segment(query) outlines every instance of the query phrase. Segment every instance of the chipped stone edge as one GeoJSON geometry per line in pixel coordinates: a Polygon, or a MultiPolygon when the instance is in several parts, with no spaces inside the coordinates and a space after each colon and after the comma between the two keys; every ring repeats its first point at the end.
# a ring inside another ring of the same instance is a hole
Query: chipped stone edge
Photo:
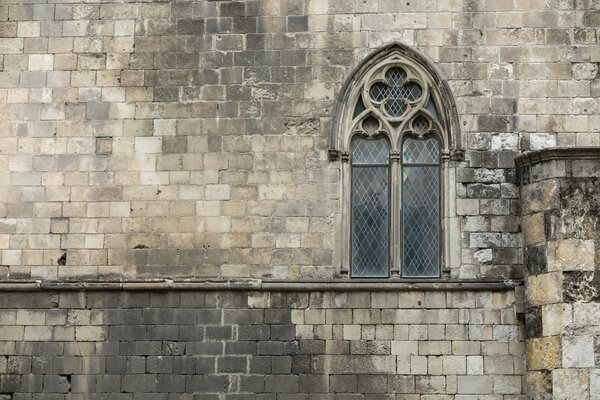
{"type": "Polygon", "coordinates": [[[434,282],[425,280],[399,280],[395,281],[383,280],[329,280],[325,281],[303,280],[279,280],[237,279],[233,280],[211,279],[209,280],[139,280],[117,281],[64,281],[52,280],[30,281],[12,281],[8,280],[0,281],[0,292],[7,291],[57,291],[135,290],[239,290],[262,291],[298,291],[302,292],[315,291],[508,291],[524,285],[522,280],[451,280],[434,282]]]}

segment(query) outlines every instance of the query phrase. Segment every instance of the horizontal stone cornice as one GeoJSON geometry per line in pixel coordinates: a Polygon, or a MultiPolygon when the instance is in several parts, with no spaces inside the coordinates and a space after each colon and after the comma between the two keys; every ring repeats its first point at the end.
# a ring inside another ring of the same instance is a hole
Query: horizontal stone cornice
{"type": "Polygon", "coordinates": [[[341,280],[271,280],[249,279],[208,279],[206,280],[139,280],[117,281],[59,281],[53,280],[31,281],[12,281],[8,280],[0,281],[0,291],[37,291],[44,290],[48,291],[99,290],[240,290],[263,291],[410,291],[507,291],[523,285],[523,280],[449,280],[438,281],[426,280],[341,280]]]}
{"type": "Polygon", "coordinates": [[[515,164],[517,168],[535,165],[546,161],[557,160],[600,160],[600,147],[593,146],[595,147],[557,147],[524,153],[515,157],[515,164]]]}

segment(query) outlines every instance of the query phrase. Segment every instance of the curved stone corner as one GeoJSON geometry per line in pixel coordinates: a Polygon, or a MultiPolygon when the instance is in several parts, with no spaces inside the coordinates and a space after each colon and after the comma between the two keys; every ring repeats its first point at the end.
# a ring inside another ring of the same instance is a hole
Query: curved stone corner
{"type": "Polygon", "coordinates": [[[600,148],[555,148],[524,154],[514,159],[520,176],[524,266],[526,273],[525,287],[526,295],[526,346],[527,368],[525,388],[529,399],[596,399],[600,390],[600,354],[598,329],[600,319],[600,148]]]}

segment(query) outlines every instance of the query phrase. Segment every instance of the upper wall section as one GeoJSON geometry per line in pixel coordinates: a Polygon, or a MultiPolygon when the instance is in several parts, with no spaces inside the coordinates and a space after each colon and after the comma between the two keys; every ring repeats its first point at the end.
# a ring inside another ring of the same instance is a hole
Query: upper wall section
{"type": "Polygon", "coordinates": [[[396,41],[415,49],[437,68],[456,100],[465,158],[453,161],[444,190],[452,220],[447,234],[456,240],[444,266],[446,275],[455,278],[520,277],[521,240],[513,159],[520,151],[558,145],[600,145],[600,118],[597,113],[600,14],[591,1],[562,2],[547,0],[303,1],[140,1],[114,2],[1,0],[0,11],[0,279],[240,277],[337,277],[340,263],[341,189],[339,163],[328,160],[328,148],[336,97],[349,74],[370,52],[396,41]]]}

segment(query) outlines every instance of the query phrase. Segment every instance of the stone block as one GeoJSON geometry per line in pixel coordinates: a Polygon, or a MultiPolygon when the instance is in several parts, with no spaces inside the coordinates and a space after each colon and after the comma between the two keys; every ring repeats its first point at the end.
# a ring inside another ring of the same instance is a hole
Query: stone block
{"type": "Polygon", "coordinates": [[[595,268],[595,245],[593,240],[569,239],[563,239],[565,240],[551,241],[548,242],[546,251],[548,270],[551,271],[593,271],[595,268]]]}
{"type": "Polygon", "coordinates": [[[524,245],[529,246],[540,244],[544,242],[546,238],[545,228],[544,221],[544,215],[541,213],[536,213],[528,216],[524,216],[522,225],[523,227],[523,239],[524,245]]]}
{"type": "Polygon", "coordinates": [[[541,309],[542,336],[550,336],[559,335],[566,331],[566,329],[572,325],[572,306],[568,304],[559,303],[557,304],[543,305],[541,309]]]}
{"type": "Polygon", "coordinates": [[[557,369],[552,372],[552,387],[553,399],[560,400],[578,399],[585,400],[589,400],[590,396],[589,387],[590,387],[588,370],[584,369],[557,369]]]}
{"type": "Polygon", "coordinates": [[[532,276],[526,278],[526,296],[527,300],[530,305],[543,305],[561,302],[563,298],[562,274],[557,272],[553,272],[532,276]]]}
{"type": "Polygon", "coordinates": [[[553,336],[527,340],[526,345],[527,365],[529,370],[537,370],[556,369],[561,367],[561,361],[560,357],[561,351],[561,341],[560,336],[553,336]]]}

